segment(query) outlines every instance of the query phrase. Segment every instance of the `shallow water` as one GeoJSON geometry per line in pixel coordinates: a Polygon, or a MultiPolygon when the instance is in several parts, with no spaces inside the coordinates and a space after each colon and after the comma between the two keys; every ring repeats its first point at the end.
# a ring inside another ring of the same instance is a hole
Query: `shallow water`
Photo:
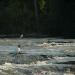
{"type": "Polygon", "coordinates": [[[0,39],[0,75],[75,75],[75,40],[73,39],[67,39],[65,40],[66,39],[45,38],[33,39],[27,38],[29,39],[25,38],[27,39],[0,39]],[[21,46],[21,53],[18,53],[18,49],[17,45],[20,44],[21,46]],[[57,43],[59,42],[61,42],[63,43],[57,43]],[[64,43],[62,42],[66,42],[67,43],[64,43]]]}

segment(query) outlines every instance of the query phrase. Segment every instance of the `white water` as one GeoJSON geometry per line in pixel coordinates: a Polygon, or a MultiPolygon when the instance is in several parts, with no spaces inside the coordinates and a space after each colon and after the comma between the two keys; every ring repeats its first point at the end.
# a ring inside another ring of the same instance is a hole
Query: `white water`
{"type": "Polygon", "coordinates": [[[75,64],[63,64],[63,62],[75,61],[75,56],[74,58],[75,52],[75,40],[69,39],[70,40],[58,39],[53,39],[45,38],[41,38],[39,39],[0,39],[0,75],[68,75],[66,74],[74,75],[75,64]],[[21,52],[24,53],[26,54],[16,54],[14,53],[18,52],[18,48],[17,45],[20,44],[21,46],[21,52]],[[73,41],[73,43],[56,43],[54,42],[59,42],[57,41],[73,41]],[[68,68],[71,69],[70,73],[66,73],[68,68]],[[46,56],[42,57],[44,56],[39,56],[42,55],[48,55],[48,59],[46,56]],[[52,42],[51,43],[47,43],[48,40],[52,42]],[[53,44],[55,45],[52,45],[53,44]],[[68,55],[70,56],[67,56],[68,55]],[[71,56],[73,57],[70,57],[71,56]],[[58,64],[59,63],[61,64],[58,64]]]}

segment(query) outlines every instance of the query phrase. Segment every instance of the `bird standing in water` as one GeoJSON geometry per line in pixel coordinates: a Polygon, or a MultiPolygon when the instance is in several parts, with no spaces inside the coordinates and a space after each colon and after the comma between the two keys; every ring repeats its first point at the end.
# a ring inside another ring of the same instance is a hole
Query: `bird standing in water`
{"type": "Polygon", "coordinates": [[[21,45],[18,45],[18,53],[22,52],[21,51],[21,45]]]}

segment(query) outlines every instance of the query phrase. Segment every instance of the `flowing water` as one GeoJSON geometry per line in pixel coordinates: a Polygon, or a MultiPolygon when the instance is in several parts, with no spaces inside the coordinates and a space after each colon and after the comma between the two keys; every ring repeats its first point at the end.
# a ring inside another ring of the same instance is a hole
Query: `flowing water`
{"type": "Polygon", "coordinates": [[[0,75],[75,75],[75,40],[73,39],[63,39],[47,38],[40,38],[36,39],[34,38],[26,38],[24,39],[0,39],[0,75]],[[18,45],[21,45],[21,52],[18,53],[18,45]]]}

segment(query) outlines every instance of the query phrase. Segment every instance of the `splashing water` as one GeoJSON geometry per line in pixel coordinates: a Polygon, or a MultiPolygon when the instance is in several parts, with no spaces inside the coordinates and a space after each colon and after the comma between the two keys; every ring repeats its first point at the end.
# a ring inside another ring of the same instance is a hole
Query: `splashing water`
{"type": "MultiPolygon", "coordinates": [[[[67,43],[69,44],[61,43],[57,43],[60,42],[65,41],[67,40],[61,39],[53,39],[45,38],[41,38],[39,39],[3,39],[5,40],[0,39],[0,75],[74,75],[75,73],[75,42],[74,44],[75,40],[70,39],[73,41],[73,43],[67,43]],[[20,50],[21,48],[21,52],[18,52],[18,48],[17,45],[19,44],[21,45],[20,50]],[[69,71],[66,70],[69,69],[69,71]],[[50,42],[47,42],[48,41],[50,42]]],[[[67,41],[70,41],[69,38],[67,41]]]]}

